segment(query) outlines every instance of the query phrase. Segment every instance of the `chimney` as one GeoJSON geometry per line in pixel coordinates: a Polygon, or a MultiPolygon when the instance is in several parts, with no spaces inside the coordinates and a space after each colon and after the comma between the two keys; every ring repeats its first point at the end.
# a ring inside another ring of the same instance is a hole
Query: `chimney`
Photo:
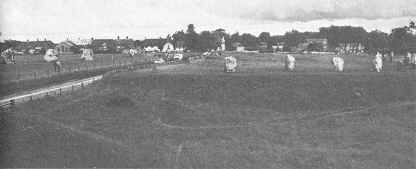
{"type": "Polygon", "coordinates": [[[119,36],[117,36],[117,39],[119,39],[119,36]]]}
{"type": "Polygon", "coordinates": [[[90,39],[93,40],[93,37],[90,39]]]}
{"type": "Polygon", "coordinates": [[[27,41],[29,41],[28,38],[27,41]]]}
{"type": "Polygon", "coordinates": [[[39,41],[38,38],[37,41],[39,41]]]}
{"type": "Polygon", "coordinates": [[[126,39],[128,39],[128,36],[126,36],[126,39]]]}
{"type": "Polygon", "coordinates": [[[44,38],[44,41],[46,41],[46,38],[44,38]]]}

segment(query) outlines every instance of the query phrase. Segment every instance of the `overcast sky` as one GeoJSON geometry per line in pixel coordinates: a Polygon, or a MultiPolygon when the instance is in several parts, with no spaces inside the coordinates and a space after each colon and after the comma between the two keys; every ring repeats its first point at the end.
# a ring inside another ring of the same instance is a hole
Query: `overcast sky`
{"type": "Polygon", "coordinates": [[[364,27],[368,31],[377,29],[389,33],[392,28],[405,26],[412,20],[416,22],[416,0],[390,0],[386,1],[376,0],[182,0],[52,0],[0,0],[0,29],[1,33],[0,40],[7,39],[26,40],[47,39],[58,43],[66,39],[89,38],[122,38],[128,37],[137,40],[141,40],[145,38],[157,38],[166,36],[180,30],[186,30],[188,24],[194,24],[198,33],[205,30],[212,31],[221,27],[231,34],[236,32],[245,33],[250,33],[257,36],[262,32],[268,32],[272,35],[282,35],[286,32],[295,29],[302,32],[307,31],[319,31],[319,27],[327,27],[332,25],[341,26],[347,25],[364,27]]]}

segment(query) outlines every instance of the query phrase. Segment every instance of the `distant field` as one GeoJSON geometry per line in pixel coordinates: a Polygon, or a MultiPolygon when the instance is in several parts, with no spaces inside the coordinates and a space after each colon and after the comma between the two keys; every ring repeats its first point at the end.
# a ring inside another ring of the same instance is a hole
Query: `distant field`
{"type": "MultiPolygon", "coordinates": [[[[43,59],[44,55],[16,55],[15,59],[18,64],[0,65],[0,80],[3,84],[4,82],[17,81],[19,77],[21,79],[19,80],[34,79],[34,73],[36,73],[36,78],[42,77],[46,77],[49,71],[50,76],[56,75],[59,73],[54,71],[54,66],[50,63],[48,63],[43,59]]],[[[90,69],[103,67],[107,67],[112,65],[113,63],[117,65],[126,63],[129,64],[135,62],[143,61],[145,57],[141,55],[137,55],[132,58],[125,54],[95,54],[92,61],[80,61],[81,54],[63,54],[59,55],[59,59],[62,65],[61,73],[66,73],[75,71],[82,70],[90,69]]],[[[146,57],[146,59],[151,59],[153,58],[146,57]]],[[[149,57],[151,54],[148,54],[149,57]]]]}
{"type": "Polygon", "coordinates": [[[223,58],[192,61],[188,64],[158,66],[158,73],[152,73],[148,70],[141,70],[108,76],[103,80],[92,87],[70,96],[37,100],[16,109],[13,113],[3,112],[1,133],[8,137],[2,137],[5,163],[0,167],[116,167],[171,168],[380,168],[416,168],[416,138],[416,78],[414,70],[407,68],[400,72],[394,71],[396,63],[385,63],[381,73],[376,73],[371,70],[372,59],[367,55],[336,55],[343,57],[346,63],[345,72],[335,72],[329,62],[332,55],[296,55],[295,72],[283,72],[283,54],[225,53],[238,59],[237,73],[223,73],[223,58]]]}

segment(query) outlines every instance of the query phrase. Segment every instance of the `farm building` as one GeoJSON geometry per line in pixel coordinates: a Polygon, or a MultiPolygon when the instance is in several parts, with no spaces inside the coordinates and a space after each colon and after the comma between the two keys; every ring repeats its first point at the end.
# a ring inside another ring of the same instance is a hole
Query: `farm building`
{"type": "Polygon", "coordinates": [[[321,45],[322,49],[322,51],[327,51],[328,49],[328,43],[327,39],[307,39],[305,40],[309,43],[316,43],[320,45],[321,45]]]}
{"type": "Polygon", "coordinates": [[[74,43],[68,40],[67,40],[63,42],[62,42],[57,45],[56,45],[54,49],[60,54],[77,53],[79,49],[77,45],[74,43]]]}
{"type": "Polygon", "coordinates": [[[164,39],[160,38],[158,39],[145,39],[141,44],[140,43],[141,47],[145,48],[150,46],[151,47],[157,46],[159,49],[163,49],[163,47],[167,41],[167,39],[164,39]]]}
{"type": "Polygon", "coordinates": [[[45,54],[47,49],[52,49],[56,46],[52,41],[44,39],[46,40],[42,41],[38,41],[40,40],[35,41],[31,41],[21,42],[18,46],[17,44],[16,50],[24,53],[35,54],[45,54]]]}
{"type": "Polygon", "coordinates": [[[128,39],[128,36],[126,36],[126,39],[121,39],[118,37],[115,41],[115,43],[116,51],[119,52],[123,51],[123,49],[131,49],[135,48],[135,41],[134,43],[133,39],[128,39]]]}
{"type": "Polygon", "coordinates": [[[233,43],[232,45],[232,49],[235,51],[242,52],[244,52],[244,46],[240,43],[233,43]]]}

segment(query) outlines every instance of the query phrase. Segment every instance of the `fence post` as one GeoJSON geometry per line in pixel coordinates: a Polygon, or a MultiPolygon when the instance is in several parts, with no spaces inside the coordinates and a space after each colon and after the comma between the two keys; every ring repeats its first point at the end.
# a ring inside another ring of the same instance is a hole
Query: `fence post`
{"type": "Polygon", "coordinates": [[[18,74],[18,80],[20,83],[20,71],[18,74]]]}
{"type": "Polygon", "coordinates": [[[96,68],[95,63],[94,62],[93,67],[95,70],[96,68]]]}
{"type": "Polygon", "coordinates": [[[62,88],[60,88],[60,97],[62,94],[62,88]]]}
{"type": "Polygon", "coordinates": [[[92,80],[94,84],[94,77],[92,80]]]}
{"type": "Polygon", "coordinates": [[[36,79],[36,72],[34,72],[34,79],[36,79]]]}
{"type": "Polygon", "coordinates": [[[46,73],[47,71],[47,77],[49,77],[49,71],[47,69],[46,73]]]}
{"type": "Polygon", "coordinates": [[[71,93],[75,92],[74,91],[74,86],[72,84],[72,88],[71,93]]]}
{"type": "Polygon", "coordinates": [[[30,96],[30,101],[32,101],[32,96],[30,96]]]}
{"type": "Polygon", "coordinates": [[[83,89],[83,85],[84,86],[82,82],[81,84],[81,89],[83,89]]]}
{"type": "Polygon", "coordinates": [[[10,100],[10,104],[13,109],[15,106],[15,100],[10,100]]]}
{"type": "Polygon", "coordinates": [[[79,72],[80,69],[79,64],[77,66],[79,72]]]}

